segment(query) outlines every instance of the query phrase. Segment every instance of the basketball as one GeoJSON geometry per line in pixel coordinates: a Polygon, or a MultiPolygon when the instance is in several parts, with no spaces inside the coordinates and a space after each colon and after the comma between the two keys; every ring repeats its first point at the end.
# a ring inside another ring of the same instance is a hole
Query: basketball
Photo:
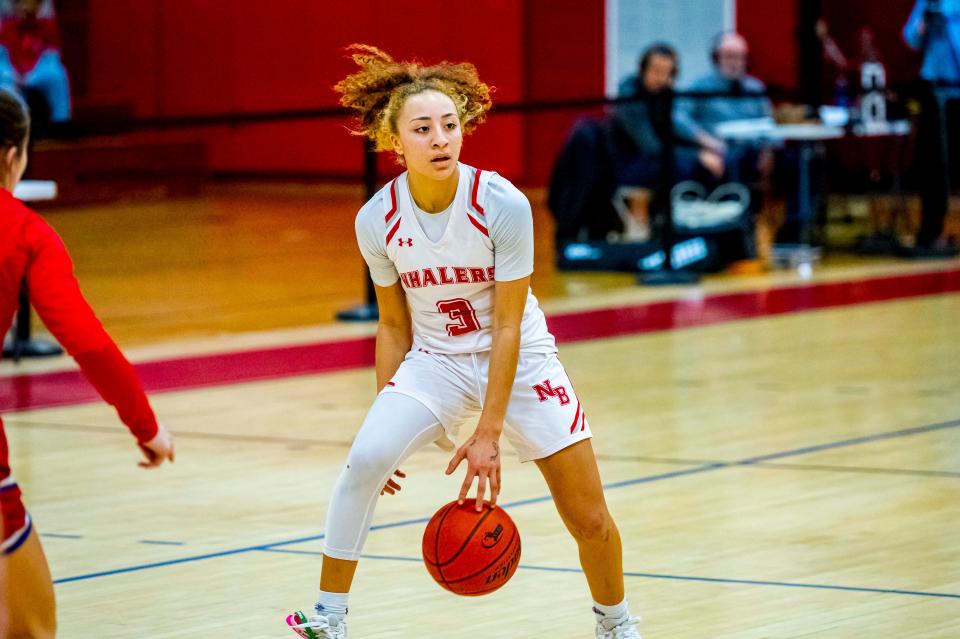
{"type": "Polygon", "coordinates": [[[502,508],[491,509],[486,505],[479,513],[475,509],[475,499],[468,499],[460,506],[454,501],[440,508],[429,521],[423,536],[422,549],[424,562],[429,573],[440,586],[458,595],[475,596],[488,594],[500,588],[512,577],[518,567],[521,551],[520,537],[514,522],[502,508]]]}

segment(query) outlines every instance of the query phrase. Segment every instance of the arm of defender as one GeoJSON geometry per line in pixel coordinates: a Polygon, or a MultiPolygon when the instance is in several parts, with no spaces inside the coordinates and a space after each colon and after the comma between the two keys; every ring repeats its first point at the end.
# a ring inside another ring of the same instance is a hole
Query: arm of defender
{"type": "Polygon", "coordinates": [[[146,459],[139,464],[144,467],[157,466],[167,459],[174,460],[173,441],[168,431],[159,424],[132,366],[109,336],[83,296],[73,271],[73,265],[61,240],[45,222],[38,218],[28,228],[25,236],[30,253],[26,277],[33,304],[43,322],[80,366],[82,371],[104,400],[115,408],[120,418],[135,437],[146,459]]]}

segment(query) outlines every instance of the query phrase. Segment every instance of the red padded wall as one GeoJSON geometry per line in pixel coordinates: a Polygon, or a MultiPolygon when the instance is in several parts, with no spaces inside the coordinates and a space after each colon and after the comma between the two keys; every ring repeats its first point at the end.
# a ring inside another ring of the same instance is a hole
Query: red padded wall
{"type": "MultiPolygon", "coordinates": [[[[571,0],[526,0],[525,64],[526,90],[525,98],[530,101],[546,102],[559,100],[585,98],[600,98],[604,95],[605,77],[605,24],[604,3],[600,0],[585,1],[571,0]]],[[[571,122],[584,110],[577,109],[539,113],[525,118],[526,182],[535,185],[545,185],[557,151],[567,136],[571,122]]]]}
{"type": "MultiPolygon", "coordinates": [[[[332,85],[352,68],[341,48],[355,41],[377,44],[397,57],[415,56],[425,60],[469,60],[477,66],[483,79],[497,87],[496,102],[602,95],[603,80],[603,1],[491,0],[446,4],[423,0],[334,3],[299,0],[278,3],[220,0],[187,3],[180,0],[140,0],[133,4],[90,0],[90,78],[86,100],[93,103],[132,105],[137,116],[169,116],[310,108],[336,105],[332,85]]],[[[361,169],[360,141],[343,132],[344,121],[314,121],[212,129],[203,133],[210,143],[214,171],[355,174],[361,169]]],[[[463,160],[494,169],[521,181],[541,180],[548,170],[557,133],[548,126],[525,132],[523,117],[497,115],[466,142],[463,160]]],[[[391,169],[389,158],[382,165],[391,169]]]]}
{"type": "MultiPolygon", "coordinates": [[[[415,55],[424,59],[468,59],[477,65],[484,79],[498,87],[498,99],[512,102],[521,98],[522,78],[521,6],[508,0],[488,0],[446,6],[425,0],[330,3],[301,0],[273,3],[208,0],[188,3],[177,0],[141,0],[136,3],[94,2],[90,6],[91,83],[86,98],[90,102],[132,104],[138,116],[166,116],[311,108],[336,105],[336,97],[330,87],[352,68],[343,56],[342,47],[357,41],[375,44],[400,57],[415,55]]],[[[213,168],[219,171],[311,172],[356,174],[360,169],[360,140],[344,133],[344,121],[313,121],[225,128],[204,132],[211,144],[213,168]]],[[[499,144],[468,144],[464,160],[504,167],[505,173],[521,173],[520,128],[501,126],[485,133],[498,137],[499,144]]]]}
{"type": "Polygon", "coordinates": [[[736,28],[747,40],[751,48],[750,71],[769,85],[784,88],[793,91],[798,88],[798,79],[799,55],[797,42],[798,0],[737,0],[736,15],[736,28]]]}

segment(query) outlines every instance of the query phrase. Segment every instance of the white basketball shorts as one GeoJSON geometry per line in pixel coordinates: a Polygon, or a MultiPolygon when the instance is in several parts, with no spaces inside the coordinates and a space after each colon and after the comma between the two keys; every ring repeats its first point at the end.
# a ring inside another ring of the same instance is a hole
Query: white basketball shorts
{"type": "MultiPolygon", "coordinates": [[[[581,403],[563,366],[555,354],[521,353],[505,418],[504,434],[523,462],[544,458],[577,442],[593,436],[581,403]]],[[[457,441],[461,425],[473,420],[464,434],[469,437],[482,408],[487,389],[490,352],[451,355],[431,353],[417,348],[408,353],[395,375],[381,392],[404,394],[418,400],[434,413],[450,439],[457,441]]]]}

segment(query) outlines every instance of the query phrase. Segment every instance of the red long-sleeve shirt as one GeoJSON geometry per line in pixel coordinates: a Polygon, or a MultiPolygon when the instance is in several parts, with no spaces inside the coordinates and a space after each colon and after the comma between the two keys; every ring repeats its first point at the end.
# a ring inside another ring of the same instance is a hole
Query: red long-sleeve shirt
{"type": "Polygon", "coordinates": [[[23,76],[33,70],[42,54],[49,49],[60,49],[60,40],[57,24],[55,18],[25,17],[12,16],[4,18],[0,24],[0,43],[7,48],[12,65],[23,76]]]}
{"type": "MultiPolygon", "coordinates": [[[[47,327],[80,366],[83,372],[105,401],[114,406],[120,418],[141,444],[155,437],[158,428],[155,416],[133,368],[107,333],[82,295],[73,271],[73,266],[62,240],[44,220],[17,200],[7,191],[0,187],[0,337],[9,330],[16,312],[21,284],[26,278],[32,304],[47,327]]],[[[0,480],[9,475],[6,441],[0,421],[0,480]]]]}

